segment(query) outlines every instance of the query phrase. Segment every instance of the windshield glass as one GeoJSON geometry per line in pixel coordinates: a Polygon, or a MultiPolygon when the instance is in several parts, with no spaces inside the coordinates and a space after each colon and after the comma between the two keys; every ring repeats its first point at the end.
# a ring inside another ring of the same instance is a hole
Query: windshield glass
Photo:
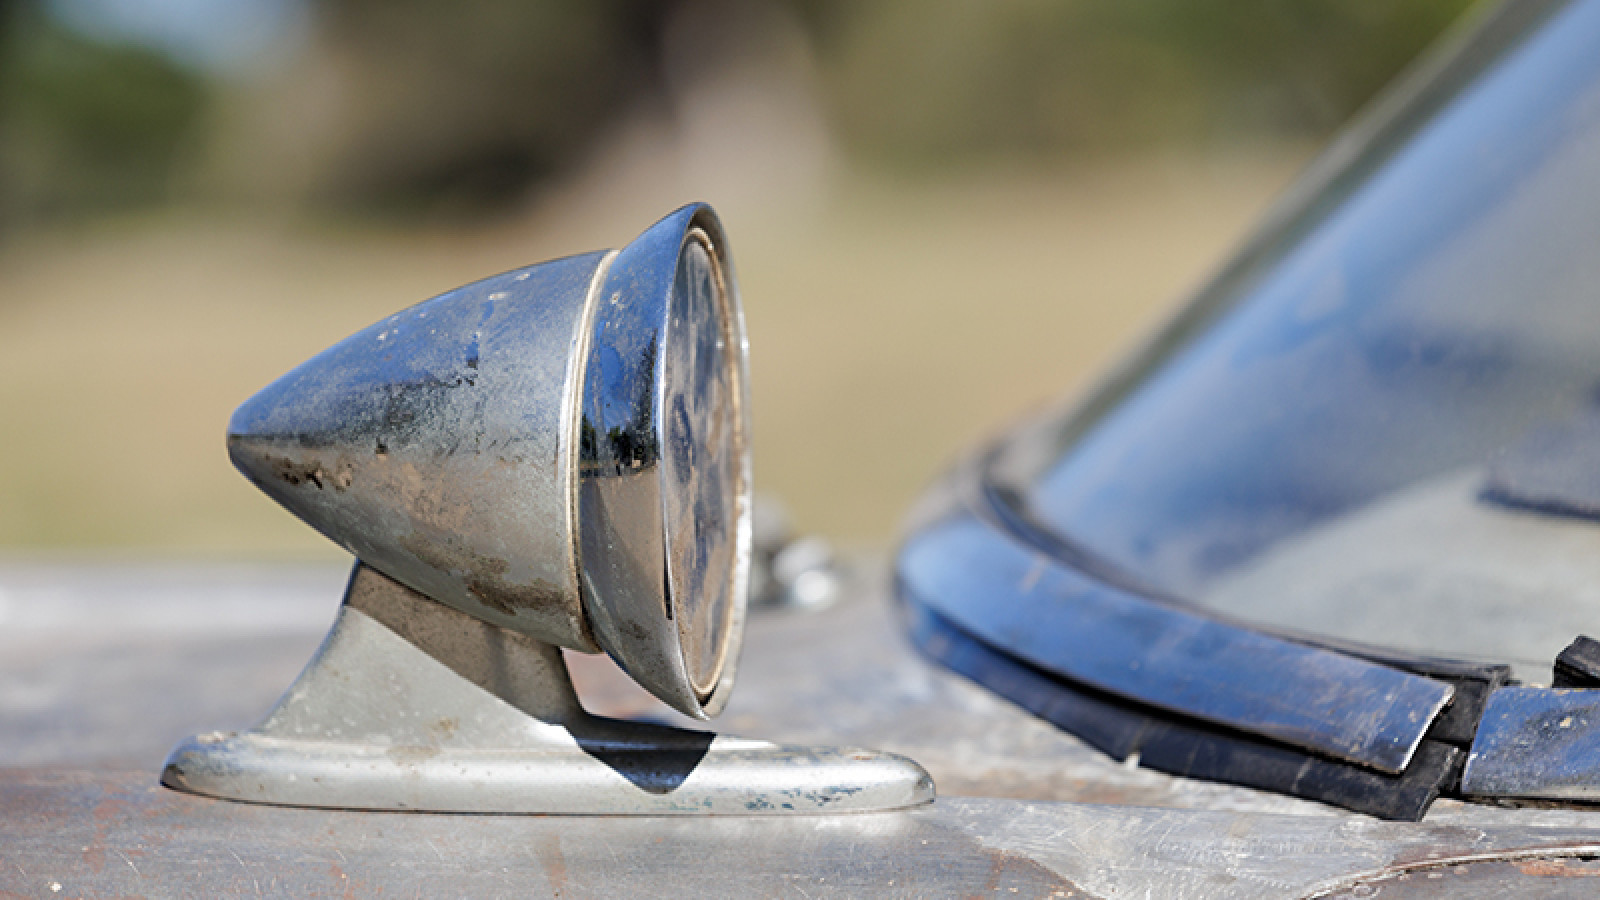
{"type": "Polygon", "coordinates": [[[1544,667],[1577,632],[1600,627],[1600,187],[1600,1],[1551,10],[1524,4],[1500,11],[1450,53],[1428,64],[1313,168],[1270,226],[1120,375],[1069,414],[1025,430],[998,454],[989,472],[1028,520],[1154,587],[1251,620],[1412,649],[1544,667]]]}

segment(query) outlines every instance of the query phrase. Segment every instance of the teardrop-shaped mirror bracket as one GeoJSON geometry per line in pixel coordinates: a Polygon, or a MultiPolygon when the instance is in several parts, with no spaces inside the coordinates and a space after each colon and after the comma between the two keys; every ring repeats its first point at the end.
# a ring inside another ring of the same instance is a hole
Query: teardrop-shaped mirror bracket
{"type": "Polygon", "coordinates": [[[882,808],[931,800],[933,782],[914,762],[888,754],[790,748],[589,717],[578,706],[556,647],[607,653],[649,692],[685,715],[704,720],[722,710],[733,684],[748,593],[752,514],[745,331],[725,234],[711,207],[696,203],[672,213],[620,250],[569,257],[497,275],[434,297],[352,335],[296,368],[245,402],[229,422],[228,449],[235,466],[270,497],[359,559],[341,614],[323,649],[263,725],[242,735],[192,738],[174,751],[162,780],[171,786],[224,797],[297,805],[517,812],[767,812],[882,808]],[[768,803],[808,766],[837,783],[814,803],[768,803]],[[655,772],[699,743],[700,754],[667,789],[629,777],[629,764],[655,772]],[[414,726],[431,718],[461,722],[463,714],[498,727],[444,737],[414,726]],[[300,784],[303,775],[354,778],[363,786],[321,790],[300,784]],[[387,671],[387,692],[328,672],[387,671]],[[595,740],[634,761],[596,770],[595,740]],[[414,752],[386,753],[399,741],[414,752]]]}

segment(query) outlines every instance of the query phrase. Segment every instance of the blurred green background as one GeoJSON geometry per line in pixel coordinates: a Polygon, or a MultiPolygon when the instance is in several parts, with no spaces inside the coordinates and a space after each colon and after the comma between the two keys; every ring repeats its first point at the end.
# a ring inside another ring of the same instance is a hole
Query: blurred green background
{"type": "Polygon", "coordinates": [[[1082,385],[1214,266],[1320,143],[1466,10],[1460,0],[775,0],[652,2],[641,0],[0,0],[0,550],[88,549],[170,554],[333,555],[336,550],[263,499],[228,467],[221,434],[232,407],[303,358],[386,314],[471,279],[554,256],[620,244],[681,202],[709,200],[729,227],[750,323],[757,487],[784,500],[800,527],[850,541],[886,542],[914,493],[963,446],[1082,385]]]}

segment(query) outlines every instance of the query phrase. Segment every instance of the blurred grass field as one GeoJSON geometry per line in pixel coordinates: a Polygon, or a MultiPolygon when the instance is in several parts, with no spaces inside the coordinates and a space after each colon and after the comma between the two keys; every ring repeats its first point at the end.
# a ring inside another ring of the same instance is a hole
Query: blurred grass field
{"type": "Polygon", "coordinates": [[[887,543],[905,506],[937,471],[984,434],[1081,386],[1215,266],[1307,156],[1302,144],[1278,143],[1216,151],[1151,153],[1060,169],[899,180],[838,175],[797,202],[694,195],[693,185],[638,166],[603,164],[538,195],[524,210],[480,226],[372,227],[266,214],[147,213],[21,233],[0,250],[0,546],[23,552],[68,547],[191,555],[332,556],[337,549],[283,513],[231,470],[221,436],[234,406],[308,356],[384,315],[467,281],[539,260],[623,243],[678,203],[701,198],[719,206],[729,230],[749,321],[757,488],[782,498],[800,527],[850,541],[887,543]]]}
{"type": "Polygon", "coordinates": [[[0,4],[0,554],[70,552],[287,557],[338,553],[231,472],[222,437],[232,408],[299,362],[374,320],[470,280],[557,256],[620,245],[685,201],[710,201],[729,227],[750,333],[756,488],[783,501],[799,528],[854,543],[887,544],[910,501],[936,473],[986,434],[1081,387],[1215,268],[1312,151],[1470,6],[1469,0],[1158,0],[1133,5],[1112,0],[462,0],[449,6],[369,0],[16,0],[0,4]]]}

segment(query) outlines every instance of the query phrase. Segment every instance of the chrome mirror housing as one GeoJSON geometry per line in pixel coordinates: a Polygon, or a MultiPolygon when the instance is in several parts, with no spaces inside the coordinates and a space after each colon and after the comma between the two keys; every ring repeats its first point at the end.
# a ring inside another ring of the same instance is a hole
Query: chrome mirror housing
{"type": "Polygon", "coordinates": [[[673,213],[619,252],[585,254],[498,275],[435,297],[357,333],[300,366],[246,402],[229,423],[228,448],[237,468],[287,509],[380,572],[448,606],[540,641],[587,652],[605,649],[649,691],[688,716],[705,719],[725,703],[745,607],[751,500],[745,388],[746,342],[720,225],[709,207],[696,204],[673,213]]]}
{"type": "Polygon", "coordinates": [[[433,298],[352,335],[280,378],[240,407],[229,425],[228,448],[235,465],[264,492],[359,559],[340,618],[318,656],[263,725],[243,735],[191,739],[172,753],[164,778],[169,785],[219,796],[308,805],[543,812],[718,812],[880,808],[930,800],[933,783],[917,765],[893,755],[789,748],[589,717],[575,700],[558,647],[608,654],[645,689],[688,717],[706,719],[721,711],[732,688],[749,589],[752,509],[744,326],[725,236],[711,207],[697,203],[667,216],[621,250],[570,257],[498,275],[433,298]],[[683,763],[685,747],[700,751],[663,790],[658,777],[667,758],[683,763]],[[336,789],[299,776],[351,769],[336,789]],[[429,719],[454,721],[447,735],[416,729],[429,719]],[[771,798],[796,789],[814,799],[774,803],[771,798]],[[380,749],[401,745],[424,750],[395,756],[380,749]],[[476,732],[464,722],[499,723],[476,732]]]}

